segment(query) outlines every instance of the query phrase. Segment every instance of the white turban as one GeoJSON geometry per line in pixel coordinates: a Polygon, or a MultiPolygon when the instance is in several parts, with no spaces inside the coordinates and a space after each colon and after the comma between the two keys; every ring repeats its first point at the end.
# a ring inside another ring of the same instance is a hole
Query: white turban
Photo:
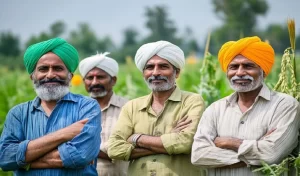
{"type": "Polygon", "coordinates": [[[135,56],[135,63],[137,67],[142,72],[145,66],[145,65],[149,59],[155,55],[157,55],[162,58],[167,60],[168,61],[177,68],[181,69],[183,68],[185,64],[185,60],[184,53],[179,47],[169,42],[165,41],[159,41],[155,42],[142,45],[137,51],[136,55],[135,56]]]}
{"type": "Polygon", "coordinates": [[[82,60],[79,64],[79,71],[82,77],[85,77],[87,73],[91,70],[96,67],[101,69],[106,72],[111,76],[113,77],[117,75],[119,70],[118,63],[113,59],[106,56],[106,55],[110,53],[106,52],[103,54],[97,54],[90,57],[88,57],[82,60]]]}

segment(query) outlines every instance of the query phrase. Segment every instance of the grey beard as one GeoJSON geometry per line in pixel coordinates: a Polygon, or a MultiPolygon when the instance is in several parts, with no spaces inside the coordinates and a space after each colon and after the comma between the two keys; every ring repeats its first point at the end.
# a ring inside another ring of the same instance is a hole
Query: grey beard
{"type": "Polygon", "coordinates": [[[164,76],[160,76],[165,80],[167,81],[165,82],[164,82],[159,85],[157,85],[150,83],[150,79],[154,76],[149,77],[146,81],[146,79],[144,79],[149,89],[155,92],[158,92],[165,91],[169,90],[173,88],[175,84],[176,75],[176,71],[174,71],[172,76],[170,80],[166,77],[164,76]]]}
{"type": "Polygon", "coordinates": [[[89,92],[89,95],[93,98],[101,98],[107,95],[108,92],[105,90],[106,91],[96,93],[92,92],[89,92]]]}
{"type": "Polygon", "coordinates": [[[34,85],[35,91],[38,97],[43,100],[48,101],[54,100],[58,100],[65,96],[69,91],[69,86],[67,85],[41,85],[37,87],[35,83],[34,85]]]}
{"type": "Polygon", "coordinates": [[[49,101],[58,100],[65,96],[68,92],[69,94],[69,85],[70,81],[72,78],[72,74],[70,73],[68,73],[68,75],[66,79],[62,85],[60,84],[46,85],[48,84],[41,84],[41,82],[40,80],[36,80],[34,74],[33,77],[33,81],[34,89],[36,93],[39,98],[45,101],[49,101]]]}
{"type": "Polygon", "coordinates": [[[257,80],[255,80],[251,77],[252,78],[252,82],[250,84],[246,85],[242,85],[234,84],[232,80],[232,77],[231,80],[228,82],[230,82],[230,86],[234,91],[239,92],[248,92],[252,91],[256,89],[263,84],[264,80],[263,74],[264,74],[262,70],[261,69],[261,74],[259,76],[257,80]]]}

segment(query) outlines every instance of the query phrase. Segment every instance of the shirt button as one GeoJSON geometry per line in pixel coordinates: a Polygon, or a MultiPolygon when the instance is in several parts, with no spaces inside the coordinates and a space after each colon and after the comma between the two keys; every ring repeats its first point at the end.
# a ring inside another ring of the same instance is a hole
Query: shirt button
{"type": "Polygon", "coordinates": [[[150,175],[151,176],[156,176],[156,171],[153,170],[149,171],[151,172],[150,175]]]}
{"type": "Polygon", "coordinates": [[[155,136],[161,136],[163,134],[159,131],[156,131],[155,134],[155,136]]]}
{"type": "Polygon", "coordinates": [[[156,162],[156,159],[153,159],[153,162],[156,162]]]}
{"type": "Polygon", "coordinates": [[[241,121],[241,124],[244,124],[244,121],[241,121]]]}

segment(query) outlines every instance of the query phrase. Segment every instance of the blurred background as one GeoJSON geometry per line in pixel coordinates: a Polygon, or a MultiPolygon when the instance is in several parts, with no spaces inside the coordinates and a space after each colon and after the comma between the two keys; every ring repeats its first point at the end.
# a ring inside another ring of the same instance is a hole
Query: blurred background
{"type": "MultiPolygon", "coordinates": [[[[130,99],[149,93],[141,74],[134,65],[134,56],[137,49],[144,43],[162,40],[167,40],[179,46],[184,50],[186,58],[186,67],[181,74],[177,82],[181,89],[198,93],[202,95],[208,105],[212,102],[233,92],[228,86],[225,75],[218,66],[217,55],[218,51],[223,43],[230,40],[237,40],[242,37],[257,35],[272,45],[276,53],[276,61],[271,74],[267,77],[266,82],[269,87],[273,88],[279,78],[281,60],[284,50],[290,46],[289,34],[287,26],[287,18],[294,18],[296,25],[296,52],[297,68],[296,72],[300,73],[297,44],[300,44],[300,19],[300,0],[191,0],[187,1],[159,0],[144,1],[136,0],[122,1],[112,0],[108,1],[90,0],[67,0],[63,1],[59,0],[44,1],[38,0],[23,1],[13,0],[0,0],[0,131],[0,135],[3,128],[6,115],[10,108],[19,103],[31,100],[36,96],[31,82],[23,64],[23,52],[31,44],[55,37],[61,37],[65,39],[77,48],[80,54],[80,59],[102,52],[111,52],[109,56],[117,60],[120,65],[120,70],[115,92],[130,99]],[[204,57],[205,50],[210,53],[204,57]]],[[[71,92],[87,95],[82,84],[82,79],[77,70],[71,85],[71,92]]],[[[0,171],[0,175],[9,175],[12,173],[5,173],[0,171]]]]}

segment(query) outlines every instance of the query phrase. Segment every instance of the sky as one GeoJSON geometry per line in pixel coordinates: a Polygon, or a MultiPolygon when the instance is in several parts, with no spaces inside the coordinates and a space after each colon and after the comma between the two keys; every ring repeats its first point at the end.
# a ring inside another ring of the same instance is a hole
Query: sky
{"type": "MultiPolygon", "coordinates": [[[[199,41],[203,42],[203,44],[209,30],[222,24],[222,23],[214,13],[213,5],[210,0],[187,0],[183,1],[165,0],[126,0],[111,0],[107,1],[99,0],[52,0],[48,1],[38,0],[30,0],[26,1],[14,0],[0,0],[0,32],[9,31],[20,37],[22,44],[26,41],[33,35],[37,35],[44,31],[48,31],[51,24],[59,20],[63,20],[67,27],[67,33],[77,28],[79,23],[88,23],[93,31],[96,33],[99,38],[109,35],[116,44],[120,44],[123,40],[122,33],[126,28],[133,27],[139,31],[141,37],[145,36],[148,32],[145,26],[146,19],[145,14],[145,8],[157,5],[162,5],[166,6],[169,14],[169,19],[174,21],[179,33],[182,37],[187,26],[192,29],[194,37],[199,41]]],[[[258,28],[265,29],[267,25],[273,23],[286,24],[287,18],[294,18],[296,23],[296,33],[299,34],[300,26],[300,0],[267,0],[269,6],[269,10],[267,14],[258,18],[258,28]]]]}

